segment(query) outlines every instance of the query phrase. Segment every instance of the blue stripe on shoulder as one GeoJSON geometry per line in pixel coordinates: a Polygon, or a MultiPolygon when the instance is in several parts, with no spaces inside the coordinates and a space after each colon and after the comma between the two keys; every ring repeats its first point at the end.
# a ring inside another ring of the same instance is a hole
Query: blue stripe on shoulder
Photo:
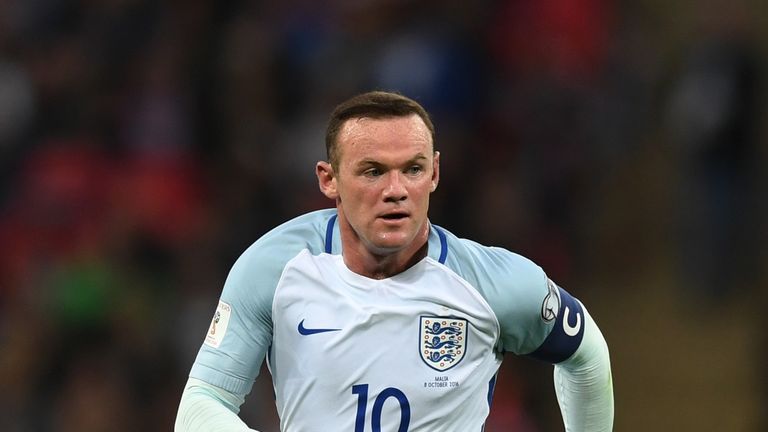
{"type": "Polygon", "coordinates": [[[331,217],[328,222],[326,230],[325,241],[325,252],[330,254],[332,251],[333,235],[333,231],[334,225],[338,215],[336,214],[331,217]]]}
{"type": "Polygon", "coordinates": [[[440,255],[438,261],[441,264],[445,264],[447,257],[448,249],[447,238],[443,230],[436,226],[435,225],[435,229],[438,234],[440,240],[441,246],[441,250],[440,255]]]}

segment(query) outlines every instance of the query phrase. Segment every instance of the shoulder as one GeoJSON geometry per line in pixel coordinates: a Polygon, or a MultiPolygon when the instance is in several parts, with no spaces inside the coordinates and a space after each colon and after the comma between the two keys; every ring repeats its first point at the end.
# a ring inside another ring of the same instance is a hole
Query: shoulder
{"type": "Polygon", "coordinates": [[[536,349],[548,333],[550,325],[541,319],[542,306],[549,293],[547,276],[542,268],[526,257],[503,248],[483,245],[471,240],[460,238],[446,232],[446,236],[449,246],[449,252],[445,264],[476,289],[488,304],[498,320],[502,332],[499,349],[503,351],[511,351],[517,353],[527,353],[536,349]]]}
{"type": "Polygon", "coordinates": [[[469,239],[460,238],[443,229],[449,246],[449,251],[445,264],[455,272],[481,291],[496,285],[502,285],[510,289],[519,289],[525,291],[527,287],[533,285],[546,287],[546,276],[543,269],[530,259],[504,248],[484,245],[469,239]]]}
{"type": "Polygon", "coordinates": [[[307,213],[285,222],[266,233],[247,248],[238,260],[238,263],[243,262],[252,264],[267,263],[284,263],[291,259],[304,249],[313,254],[319,254],[324,250],[326,233],[328,223],[336,214],[335,208],[307,213]]]}
{"type": "Polygon", "coordinates": [[[329,221],[337,215],[335,208],[309,212],[285,222],[266,233],[253,244],[251,248],[282,248],[300,247],[310,249],[310,251],[318,253],[322,251],[329,221]]]}
{"type": "Polygon", "coordinates": [[[286,264],[300,253],[305,250],[312,254],[318,254],[324,251],[326,231],[329,222],[336,214],[335,208],[307,213],[290,220],[272,229],[248,247],[234,263],[227,278],[226,291],[273,291],[286,264]]]}

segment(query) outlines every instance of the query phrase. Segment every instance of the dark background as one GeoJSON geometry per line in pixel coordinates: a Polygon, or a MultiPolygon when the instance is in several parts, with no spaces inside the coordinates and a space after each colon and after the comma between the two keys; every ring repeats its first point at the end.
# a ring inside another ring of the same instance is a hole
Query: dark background
{"type": "MultiPolygon", "coordinates": [[[[324,157],[324,125],[333,105],[355,93],[371,89],[397,90],[422,102],[433,115],[443,164],[441,186],[433,197],[431,220],[459,235],[522,253],[542,265],[552,278],[582,300],[597,320],[612,350],[617,431],[767,431],[765,356],[768,352],[764,311],[768,283],[766,242],[766,64],[768,24],[757,0],[658,1],[556,0],[409,1],[405,0],[289,1],[3,0],[0,6],[0,428],[4,431],[170,431],[183,384],[207,328],[229,267],[242,251],[269,228],[305,211],[332,205],[317,190],[313,164],[324,157]]],[[[562,430],[549,365],[510,356],[502,368],[487,432],[562,430]]],[[[266,432],[278,430],[269,375],[264,370],[240,415],[253,427],[266,432]]]]}

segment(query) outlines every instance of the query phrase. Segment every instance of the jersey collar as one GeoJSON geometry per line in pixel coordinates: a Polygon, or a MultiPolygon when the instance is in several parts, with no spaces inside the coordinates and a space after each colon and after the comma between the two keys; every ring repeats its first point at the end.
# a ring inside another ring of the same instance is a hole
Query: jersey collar
{"type": "MultiPolygon", "coordinates": [[[[428,256],[433,259],[437,260],[441,264],[445,264],[448,254],[448,242],[444,229],[430,223],[430,231],[428,241],[428,256]]],[[[336,212],[329,219],[326,226],[324,240],[324,251],[329,254],[340,253],[341,249],[340,235],[338,227],[336,223],[338,215],[336,212]]]]}

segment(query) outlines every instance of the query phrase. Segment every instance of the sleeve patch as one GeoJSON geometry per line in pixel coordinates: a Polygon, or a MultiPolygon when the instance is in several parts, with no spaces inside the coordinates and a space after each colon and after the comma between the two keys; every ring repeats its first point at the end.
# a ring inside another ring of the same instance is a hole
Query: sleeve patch
{"type": "Polygon", "coordinates": [[[583,308],[577,299],[551,281],[548,281],[550,290],[543,303],[542,310],[542,317],[546,322],[554,320],[554,324],[549,334],[539,348],[532,352],[529,356],[552,363],[559,363],[569,358],[578,348],[583,338],[585,325],[583,308]]]}
{"type": "Polygon", "coordinates": [[[205,344],[218,349],[226,333],[231,314],[231,306],[220,300],[218,306],[212,320],[204,342],[205,344]]]}
{"type": "Polygon", "coordinates": [[[542,319],[546,322],[550,322],[556,318],[560,309],[560,298],[558,294],[558,287],[549,279],[547,280],[548,288],[548,293],[543,302],[541,311],[542,319]]]}

